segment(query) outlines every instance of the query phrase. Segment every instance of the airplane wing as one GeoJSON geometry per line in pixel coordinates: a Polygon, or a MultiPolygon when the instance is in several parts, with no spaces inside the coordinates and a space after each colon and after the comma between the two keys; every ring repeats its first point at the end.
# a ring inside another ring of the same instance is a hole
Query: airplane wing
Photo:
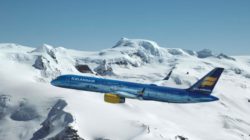
{"type": "Polygon", "coordinates": [[[125,98],[130,98],[135,99],[135,98],[139,99],[142,98],[143,94],[144,94],[145,88],[141,89],[143,90],[136,92],[139,94],[133,94],[123,91],[113,91],[112,93],[108,93],[104,94],[104,101],[110,103],[125,103],[125,98]]]}
{"type": "Polygon", "coordinates": [[[122,97],[129,98],[137,98],[137,95],[132,94],[127,92],[121,91],[115,91],[114,94],[116,94],[122,97]]]}
{"type": "Polygon", "coordinates": [[[125,98],[136,98],[137,96],[133,94],[128,93],[123,91],[112,91],[114,92],[104,94],[104,101],[110,103],[125,103],[125,98]]]}

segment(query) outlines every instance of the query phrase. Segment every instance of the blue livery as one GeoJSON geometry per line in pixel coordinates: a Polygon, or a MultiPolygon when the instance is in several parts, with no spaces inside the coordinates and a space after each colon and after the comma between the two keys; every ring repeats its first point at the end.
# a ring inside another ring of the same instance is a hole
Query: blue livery
{"type": "Polygon", "coordinates": [[[211,95],[212,92],[222,73],[224,69],[222,68],[215,68],[205,76],[199,80],[193,85],[187,89],[181,89],[169,87],[159,86],[152,84],[145,84],[123,81],[92,77],[87,76],[69,75],[62,75],[51,81],[51,84],[55,86],[74,89],[90,91],[105,93],[105,101],[113,103],[124,103],[126,98],[130,98],[144,100],[151,100],[164,102],[177,103],[189,103],[206,102],[215,101],[219,99],[211,95]]]}

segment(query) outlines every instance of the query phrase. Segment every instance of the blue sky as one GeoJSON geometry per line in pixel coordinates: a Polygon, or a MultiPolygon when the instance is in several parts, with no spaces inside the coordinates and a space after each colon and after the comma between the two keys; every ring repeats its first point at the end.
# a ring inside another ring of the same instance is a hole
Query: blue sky
{"type": "Polygon", "coordinates": [[[200,50],[204,48],[208,48],[217,53],[223,52],[232,55],[250,55],[250,0],[125,0],[31,0],[0,0],[0,42],[4,43],[9,42],[35,47],[40,46],[45,43],[57,46],[81,50],[99,50],[111,47],[122,37],[133,38],[142,38],[156,41],[161,47],[180,48],[194,50],[200,50]]]}

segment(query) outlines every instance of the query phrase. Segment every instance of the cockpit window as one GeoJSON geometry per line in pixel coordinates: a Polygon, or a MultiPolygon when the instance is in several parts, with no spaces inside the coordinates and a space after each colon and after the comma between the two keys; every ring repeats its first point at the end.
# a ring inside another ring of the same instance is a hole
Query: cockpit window
{"type": "Polygon", "coordinates": [[[53,80],[63,80],[64,78],[63,77],[65,76],[59,76],[53,80]]]}

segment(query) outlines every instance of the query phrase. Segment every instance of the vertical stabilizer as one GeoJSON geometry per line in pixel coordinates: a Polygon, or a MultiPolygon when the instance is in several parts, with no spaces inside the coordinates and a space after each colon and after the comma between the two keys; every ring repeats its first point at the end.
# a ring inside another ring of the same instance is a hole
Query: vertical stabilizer
{"type": "Polygon", "coordinates": [[[198,81],[193,85],[190,88],[186,89],[190,92],[200,93],[205,94],[211,94],[222,73],[224,69],[225,68],[216,68],[214,69],[201,79],[198,81]]]}

